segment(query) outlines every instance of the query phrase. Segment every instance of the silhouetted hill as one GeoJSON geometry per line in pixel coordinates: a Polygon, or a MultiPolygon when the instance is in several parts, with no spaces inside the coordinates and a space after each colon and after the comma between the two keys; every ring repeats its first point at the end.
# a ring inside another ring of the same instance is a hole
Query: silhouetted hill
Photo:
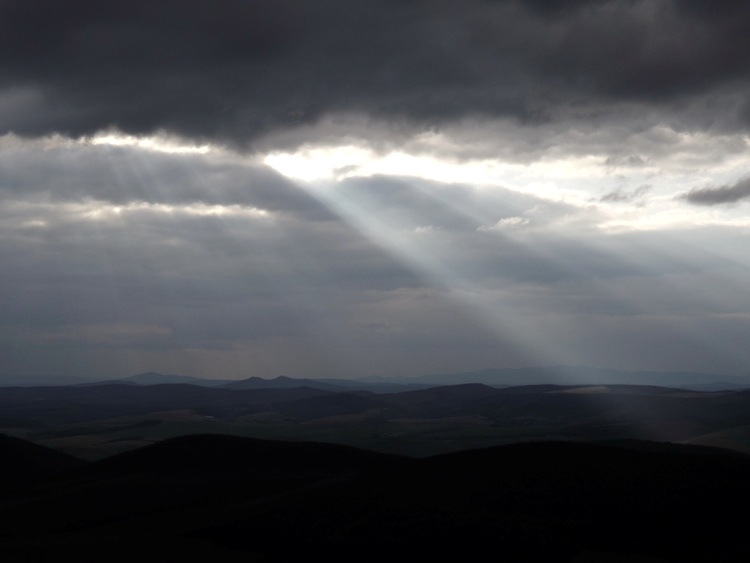
{"type": "MultiPolygon", "coordinates": [[[[285,388],[306,386],[332,391],[355,390],[359,389],[380,393],[392,393],[438,386],[477,383],[498,387],[513,387],[529,385],[653,385],[707,391],[750,389],[750,376],[734,376],[712,373],[620,370],[583,366],[545,366],[537,367],[488,369],[475,371],[396,377],[366,377],[351,379],[305,378],[280,377],[267,379],[256,376],[241,380],[216,379],[154,372],[147,372],[107,381],[119,381],[143,385],[176,384],[181,383],[209,387],[223,386],[240,389],[275,388],[285,388]]],[[[106,382],[94,377],[44,375],[24,375],[0,374],[0,386],[62,386],[78,384],[96,384],[106,382]]]]}
{"type": "Polygon", "coordinates": [[[86,462],[52,449],[37,445],[21,439],[0,434],[0,477],[0,493],[14,491],[70,469],[82,466],[86,462]]]}
{"type": "Polygon", "coordinates": [[[271,379],[265,379],[258,377],[253,377],[237,381],[233,381],[221,384],[221,387],[231,389],[289,389],[302,387],[306,387],[328,391],[339,392],[348,389],[348,387],[318,380],[302,378],[291,378],[282,376],[271,379]]]}
{"type": "Polygon", "coordinates": [[[509,368],[489,369],[469,372],[434,374],[415,377],[403,378],[402,382],[427,383],[438,385],[447,385],[465,383],[480,383],[496,386],[515,386],[557,384],[562,385],[651,385],[687,388],[706,386],[711,386],[712,390],[746,388],[750,388],[750,378],[710,373],[643,371],[630,371],[581,366],[549,366],[544,367],[509,368]]]}
{"type": "Polygon", "coordinates": [[[750,554],[745,508],[750,500],[750,461],[744,456],[711,448],[633,441],[604,444],[565,442],[527,443],[460,452],[413,460],[328,444],[258,440],[218,435],[197,435],[172,439],[71,470],[32,489],[0,499],[0,556],[4,561],[55,560],[75,556],[77,561],[131,561],[135,558],[188,561],[298,561],[313,558],[323,561],[559,561],[563,562],[616,561],[745,562],[750,554]]]}
{"type": "Polygon", "coordinates": [[[223,383],[221,387],[233,389],[268,389],[272,388],[285,389],[303,386],[333,392],[345,392],[366,391],[376,393],[397,393],[411,390],[428,388],[434,386],[427,383],[408,383],[393,379],[386,382],[357,379],[352,380],[342,379],[326,379],[294,378],[283,376],[270,379],[266,379],[258,377],[252,377],[241,380],[223,383]]]}
{"type": "Polygon", "coordinates": [[[163,374],[156,372],[146,372],[122,378],[113,381],[128,382],[143,385],[178,384],[187,384],[210,387],[224,385],[228,380],[219,380],[202,378],[175,374],[163,374]]]}
{"type": "MultiPolygon", "coordinates": [[[[68,549],[78,548],[79,560],[92,561],[102,553],[87,553],[88,546],[117,546],[133,556],[129,550],[139,543],[174,538],[188,530],[243,513],[245,504],[281,496],[322,483],[337,482],[357,474],[382,470],[409,461],[398,457],[330,444],[257,440],[224,435],[197,435],[175,438],[83,466],[26,493],[0,500],[0,514],[5,524],[0,530],[0,556],[19,556],[19,560],[39,552],[47,553],[55,559],[59,541],[68,549]],[[124,546],[119,545],[123,537],[129,538],[124,546]]],[[[106,556],[119,561],[119,551],[106,556]]],[[[181,555],[192,561],[189,553],[181,555]]]]}
{"type": "Polygon", "coordinates": [[[599,443],[603,445],[625,449],[631,449],[637,451],[667,454],[715,456],[733,457],[739,459],[750,461],[750,457],[746,454],[725,448],[699,445],[679,443],[623,439],[625,440],[608,440],[599,443]]]}
{"type": "Polygon", "coordinates": [[[719,454],[709,456],[686,450],[653,452],[631,445],[627,448],[581,443],[536,443],[499,447],[437,456],[381,474],[311,492],[302,491],[278,503],[258,505],[244,519],[207,530],[200,535],[235,547],[270,554],[276,561],[295,561],[312,552],[325,561],[551,561],[578,561],[598,552],[599,562],[615,556],[654,557],[658,561],[744,561],[750,554],[750,540],[746,537],[747,515],[737,511],[750,500],[749,461],[719,454]]]}
{"type": "Polygon", "coordinates": [[[690,442],[735,448],[750,453],[750,391],[701,392],[646,385],[602,385],[588,386],[542,385],[499,389],[480,384],[466,384],[381,394],[364,391],[333,392],[305,387],[254,389],[233,389],[179,384],[139,385],[111,383],[93,386],[37,387],[0,387],[0,428],[91,461],[173,436],[195,433],[225,433],[264,438],[301,439],[342,443],[385,452],[419,456],[520,441],[570,439],[586,440],[637,439],[690,442]]]}
{"type": "Polygon", "coordinates": [[[211,468],[224,472],[240,472],[245,477],[262,474],[267,476],[291,473],[297,475],[320,471],[342,471],[371,469],[380,465],[389,465],[400,457],[334,444],[257,439],[237,436],[206,434],[184,436],[164,440],[155,444],[124,453],[90,464],[77,473],[89,475],[151,470],[183,471],[198,468],[211,468]]]}

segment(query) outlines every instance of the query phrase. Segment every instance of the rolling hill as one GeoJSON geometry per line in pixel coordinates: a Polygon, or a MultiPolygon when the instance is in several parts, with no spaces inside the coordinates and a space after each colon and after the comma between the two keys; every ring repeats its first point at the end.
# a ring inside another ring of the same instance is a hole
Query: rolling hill
{"type": "Polygon", "coordinates": [[[135,557],[180,561],[299,561],[311,557],[328,561],[555,561],[581,563],[598,561],[661,562],[746,561],[750,553],[745,508],[750,500],[750,462],[746,456],[718,449],[634,441],[607,443],[537,442],[463,451],[420,459],[410,459],[328,444],[256,440],[220,435],[179,437],[76,468],[0,499],[0,512],[6,525],[0,531],[0,554],[6,562],[74,557],[79,561],[132,561],[135,557]]]}

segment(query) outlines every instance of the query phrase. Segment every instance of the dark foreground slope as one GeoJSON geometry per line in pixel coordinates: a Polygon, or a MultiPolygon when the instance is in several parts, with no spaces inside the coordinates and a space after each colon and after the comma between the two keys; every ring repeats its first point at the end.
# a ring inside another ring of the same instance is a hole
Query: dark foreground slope
{"type": "Polygon", "coordinates": [[[142,530],[140,520],[169,515],[168,519],[161,522],[157,533],[178,529],[186,523],[186,515],[195,520],[186,524],[191,527],[203,519],[212,522],[235,505],[310,487],[319,483],[336,482],[364,472],[385,468],[407,461],[401,458],[338,445],[297,442],[268,441],[221,435],[196,435],[171,439],[58,474],[44,483],[7,497],[3,506],[5,513],[12,516],[0,531],[0,538],[60,537],[70,533],[97,533],[106,527],[115,532],[142,530]]]}
{"type": "Polygon", "coordinates": [[[686,449],[648,446],[644,452],[631,441],[627,448],[579,443],[542,443],[514,445],[440,456],[420,461],[392,472],[313,492],[305,492],[278,503],[261,505],[244,519],[206,531],[203,536],[237,547],[276,554],[277,560],[290,561],[301,560],[305,553],[319,553],[330,561],[606,561],[628,556],[627,561],[746,561],[750,554],[746,508],[750,499],[750,466],[745,459],[686,449]]]}
{"type": "Polygon", "coordinates": [[[0,434],[0,488],[0,495],[12,493],[33,484],[38,483],[67,470],[85,465],[83,461],[55,450],[34,444],[24,440],[0,434]]]}
{"type": "Polygon", "coordinates": [[[45,482],[0,499],[0,561],[55,561],[73,557],[78,561],[303,561],[574,561],[746,561],[750,555],[746,509],[750,500],[750,464],[746,457],[713,449],[650,443],[592,444],[554,442],[510,445],[415,460],[327,444],[267,441],[205,434],[173,439],[58,474],[45,482]]]}

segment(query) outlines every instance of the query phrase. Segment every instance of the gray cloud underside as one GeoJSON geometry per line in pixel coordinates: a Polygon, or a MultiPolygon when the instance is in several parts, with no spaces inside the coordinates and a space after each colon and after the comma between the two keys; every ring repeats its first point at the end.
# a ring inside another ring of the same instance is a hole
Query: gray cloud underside
{"type": "Polygon", "coordinates": [[[708,206],[733,203],[746,199],[750,197],[750,178],[745,178],[732,185],[713,188],[707,188],[693,189],[682,196],[682,198],[693,204],[708,206]]]}
{"type": "Polygon", "coordinates": [[[472,0],[465,2],[368,0],[280,0],[189,2],[182,0],[73,1],[48,3],[43,10],[24,0],[6,0],[0,3],[0,131],[34,136],[57,132],[78,137],[110,126],[132,133],[147,133],[162,129],[185,136],[244,144],[268,132],[298,127],[332,114],[349,113],[384,117],[407,126],[432,127],[469,115],[512,116],[531,124],[584,113],[596,121],[598,105],[628,102],[662,108],[667,101],[677,108],[676,124],[706,127],[747,125],[750,115],[746,94],[750,55],[750,6],[746,2],[594,0],[559,3],[536,0],[472,0]],[[724,95],[722,108],[695,106],[683,116],[678,108],[692,97],[724,95]]]}
{"type": "Polygon", "coordinates": [[[603,236],[594,227],[592,212],[505,190],[382,176],[351,179],[317,190],[295,184],[261,165],[209,154],[186,157],[122,148],[75,145],[40,150],[23,142],[1,152],[0,246],[3,256],[3,275],[0,279],[0,368],[5,371],[28,369],[90,373],[100,370],[183,369],[236,376],[292,373],[335,375],[436,371],[512,363],[544,363],[545,351],[558,362],[599,361],[605,364],[673,367],[687,360],[734,370],[736,356],[708,354],[701,326],[712,326],[729,341],[748,332],[748,319],[737,313],[737,303],[747,303],[743,265],[746,243],[721,228],[603,236]]]}
{"type": "Polygon", "coordinates": [[[0,194],[9,200],[14,198],[55,202],[78,201],[88,199],[123,205],[128,203],[173,204],[235,205],[300,215],[316,220],[330,220],[332,216],[329,210],[275,171],[265,166],[185,155],[156,154],[149,156],[127,147],[75,145],[39,150],[11,141],[0,149],[0,194]]]}

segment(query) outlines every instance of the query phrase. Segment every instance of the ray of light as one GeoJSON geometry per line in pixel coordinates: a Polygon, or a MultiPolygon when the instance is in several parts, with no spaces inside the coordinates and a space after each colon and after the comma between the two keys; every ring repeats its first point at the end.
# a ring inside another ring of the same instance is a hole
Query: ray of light
{"type": "MultiPolygon", "coordinates": [[[[668,291],[676,304],[699,300],[712,312],[707,316],[740,315],[740,321],[750,320],[748,311],[721,311],[726,301],[718,296],[695,295],[694,281],[681,287],[676,281],[684,280],[691,269],[705,262],[705,252],[700,256],[679,253],[680,238],[662,231],[663,248],[653,249],[639,244],[636,239],[615,239],[604,229],[592,228],[591,233],[603,238],[585,242],[581,236],[574,241],[581,251],[599,253],[631,274],[617,274],[619,285],[608,283],[606,276],[579,263],[565,263],[566,257],[533,243],[525,228],[529,222],[528,217],[512,216],[499,219],[488,231],[494,231],[493,235],[506,237],[525,249],[526,253],[554,265],[571,279],[585,280],[584,298],[594,298],[615,307],[614,314],[593,311],[593,317],[584,313],[572,315],[579,322],[589,322],[588,332],[609,326],[609,337],[628,326],[620,321],[635,319],[650,325],[652,330],[660,326],[682,345],[692,343],[697,351],[713,351],[729,356],[736,355],[736,343],[723,343],[720,336],[710,332],[703,334],[693,325],[685,326],[685,313],[665,311],[659,291],[668,291]],[[664,262],[677,264],[678,275],[674,280],[663,277],[664,262]],[[656,302],[643,299],[644,284],[652,286],[656,302]],[[621,283],[629,278],[641,289],[629,292],[621,283]]],[[[576,331],[566,331],[562,323],[570,323],[570,315],[531,316],[513,308],[512,301],[518,297],[517,288],[505,296],[502,288],[488,288],[479,283],[474,273],[461,271],[440,252],[439,242],[429,242],[427,235],[440,236],[427,227],[405,228],[421,221],[404,209],[388,209],[362,191],[344,188],[331,189],[330,181],[306,183],[308,190],[375,243],[416,271],[430,283],[449,289],[453,297],[463,303],[472,314],[481,319],[501,338],[509,340],[543,363],[550,358],[588,358],[601,365],[613,356],[600,339],[584,344],[576,331]]],[[[484,214],[465,206],[456,206],[449,199],[441,198],[439,189],[432,191],[417,187],[420,191],[463,215],[486,221],[484,214]]],[[[664,215],[652,222],[631,223],[629,230],[640,230],[644,225],[666,229],[676,224],[685,224],[685,210],[674,221],[665,220],[664,215]]],[[[747,290],[739,286],[736,278],[721,274],[714,279],[732,292],[750,297],[747,290]]],[[[747,269],[747,262],[734,254],[730,257],[740,268],[747,269]]],[[[632,412],[630,416],[635,423],[649,413],[632,412]]],[[[653,437],[660,438],[659,430],[655,427],[653,437]]],[[[592,401],[599,401],[599,397],[591,396],[592,401]]],[[[742,357],[734,359],[739,366],[742,357]]]]}
{"type": "Polygon", "coordinates": [[[414,230],[404,228],[404,224],[409,224],[409,212],[403,209],[401,218],[389,210],[381,208],[377,202],[363,194],[356,195],[348,189],[333,190],[321,183],[305,185],[308,191],[325,204],[359,232],[421,277],[431,286],[444,289],[449,297],[459,302],[476,319],[492,331],[501,340],[512,344],[522,357],[547,358],[547,350],[555,345],[537,346],[527,332],[528,327],[511,328],[512,319],[516,320],[507,304],[509,296],[495,294],[489,299],[487,294],[468,277],[455,269],[452,264],[441,255],[439,246],[415,236],[414,230]]]}

